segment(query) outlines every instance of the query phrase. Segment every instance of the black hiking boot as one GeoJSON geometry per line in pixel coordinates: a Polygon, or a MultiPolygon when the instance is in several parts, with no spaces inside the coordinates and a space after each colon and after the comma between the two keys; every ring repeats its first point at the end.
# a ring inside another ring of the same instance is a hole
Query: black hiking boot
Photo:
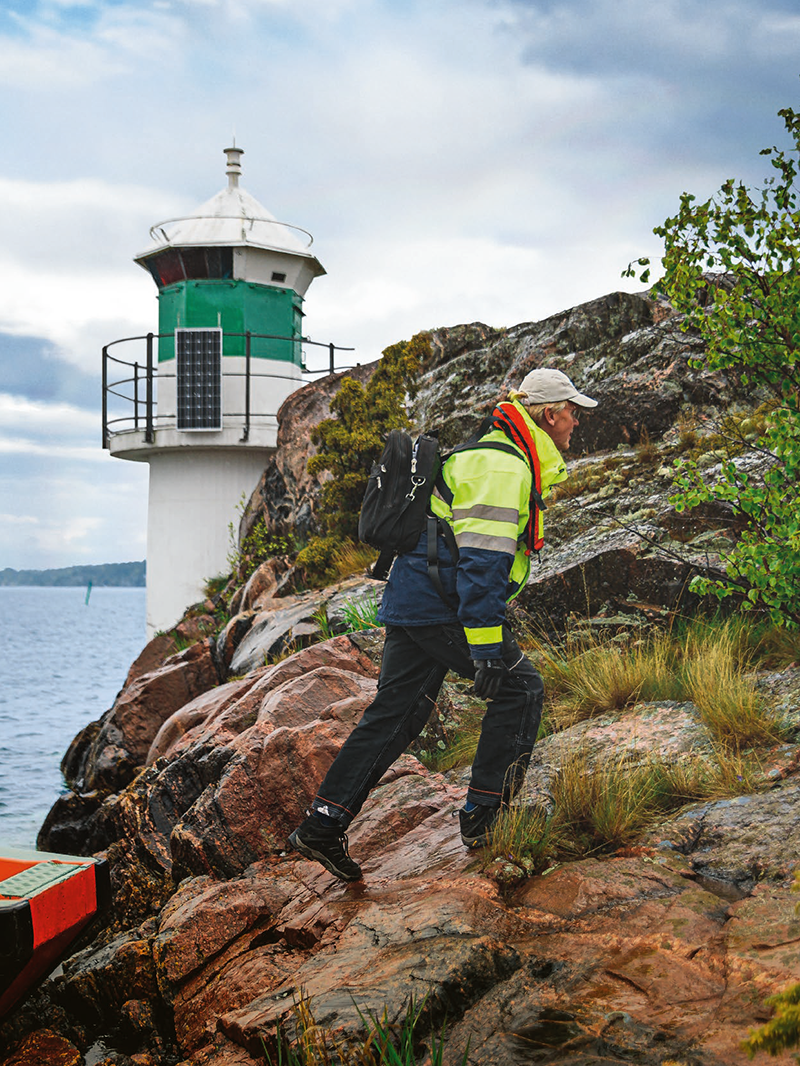
{"type": "Polygon", "coordinates": [[[459,811],[460,828],[462,843],[469,848],[476,848],[485,846],[489,841],[493,827],[500,813],[500,808],[493,808],[482,805],[476,805],[473,810],[468,812],[464,808],[459,811]]]}
{"type": "Polygon", "coordinates": [[[291,846],[306,858],[319,862],[330,872],[343,881],[356,881],[361,879],[362,871],[358,864],[349,856],[347,837],[341,826],[325,826],[315,815],[309,815],[290,835],[288,839],[291,846]]]}

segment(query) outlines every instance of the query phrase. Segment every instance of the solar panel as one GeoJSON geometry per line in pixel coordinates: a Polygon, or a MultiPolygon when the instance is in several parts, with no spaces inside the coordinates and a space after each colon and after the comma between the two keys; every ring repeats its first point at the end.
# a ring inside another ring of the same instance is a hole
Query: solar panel
{"type": "Polygon", "coordinates": [[[177,430],[220,430],[222,426],[221,398],[222,394],[222,329],[179,329],[175,330],[177,362],[177,430]]]}

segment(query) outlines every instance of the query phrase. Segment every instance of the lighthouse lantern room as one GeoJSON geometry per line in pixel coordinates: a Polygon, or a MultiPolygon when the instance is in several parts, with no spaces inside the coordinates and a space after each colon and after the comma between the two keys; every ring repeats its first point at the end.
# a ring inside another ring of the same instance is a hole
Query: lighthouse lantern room
{"type": "Polygon", "coordinates": [[[190,605],[202,599],[207,580],[228,570],[231,522],[235,527],[241,500],[251,495],[276,445],[278,407],[303,381],[302,331],[303,299],[312,280],[326,272],[310,250],[311,235],[272,217],[240,184],[242,148],[226,148],[228,185],[189,217],[160,222],[151,228],[152,244],[134,259],[152,275],[158,290],[158,333],[113,342],[103,350],[103,440],[114,457],[149,463],[147,558],[147,636],[174,625],[190,605]],[[115,345],[138,344],[135,360],[115,345]]]}

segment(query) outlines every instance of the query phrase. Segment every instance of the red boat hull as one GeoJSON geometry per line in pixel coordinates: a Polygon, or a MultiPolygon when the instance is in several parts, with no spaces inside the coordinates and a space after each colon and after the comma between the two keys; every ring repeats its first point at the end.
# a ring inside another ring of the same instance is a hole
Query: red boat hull
{"type": "Polygon", "coordinates": [[[79,935],[110,904],[110,883],[107,863],[103,860],[38,852],[5,849],[0,861],[0,1018],[6,1014],[40,981],[53,971],[79,935]]]}

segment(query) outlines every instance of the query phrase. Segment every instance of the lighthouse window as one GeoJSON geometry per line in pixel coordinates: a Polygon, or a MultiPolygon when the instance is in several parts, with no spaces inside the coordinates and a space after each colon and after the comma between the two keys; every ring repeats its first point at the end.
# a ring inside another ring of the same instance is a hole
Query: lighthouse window
{"type": "Polygon", "coordinates": [[[148,260],[146,264],[159,288],[163,287],[188,279],[198,280],[205,279],[227,279],[233,276],[233,250],[229,247],[195,247],[197,248],[169,249],[148,260]]]}
{"type": "Polygon", "coordinates": [[[182,430],[220,430],[222,426],[221,398],[222,390],[221,363],[221,346],[222,332],[218,329],[177,329],[175,333],[177,361],[177,429],[182,430]]]}
{"type": "Polygon", "coordinates": [[[286,274],[278,272],[272,272],[271,279],[273,281],[281,283],[285,283],[286,279],[286,274]]]}
{"type": "Polygon", "coordinates": [[[202,248],[186,248],[181,251],[186,279],[197,279],[209,276],[208,266],[206,259],[206,249],[202,248]]]}
{"type": "Polygon", "coordinates": [[[206,257],[207,278],[231,278],[233,274],[233,250],[229,247],[223,247],[221,248],[210,248],[204,249],[206,257]]]}
{"type": "Polygon", "coordinates": [[[171,250],[165,252],[158,257],[154,266],[159,279],[159,283],[161,287],[166,286],[184,280],[185,276],[180,251],[171,250]]]}

